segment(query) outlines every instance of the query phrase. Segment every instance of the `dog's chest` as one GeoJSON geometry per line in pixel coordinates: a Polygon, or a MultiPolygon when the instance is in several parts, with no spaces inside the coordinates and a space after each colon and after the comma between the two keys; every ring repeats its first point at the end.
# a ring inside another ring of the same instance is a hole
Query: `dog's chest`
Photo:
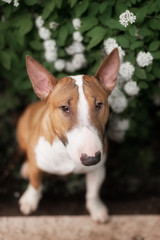
{"type": "Polygon", "coordinates": [[[57,138],[53,141],[52,145],[47,141],[46,141],[44,137],[40,137],[36,146],[35,150],[37,165],[40,169],[46,172],[51,174],[64,175],[72,173],[86,173],[94,169],[97,166],[84,167],[80,162],[78,163],[71,159],[68,153],[67,152],[65,147],[61,141],[57,138]]]}
{"type": "Polygon", "coordinates": [[[68,174],[68,173],[72,172],[74,168],[74,164],[73,162],[68,155],[62,142],[57,139],[57,138],[53,141],[52,145],[47,141],[46,141],[44,137],[40,137],[38,141],[38,143],[35,149],[36,159],[38,167],[46,172],[51,173],[62,175],[68,174]]]}

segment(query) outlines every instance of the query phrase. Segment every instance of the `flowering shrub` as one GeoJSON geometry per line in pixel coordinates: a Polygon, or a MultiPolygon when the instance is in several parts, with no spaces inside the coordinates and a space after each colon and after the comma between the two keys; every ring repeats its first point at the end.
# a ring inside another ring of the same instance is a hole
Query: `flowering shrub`
{"type": "MultiPolygon", "coordinates": [[[[0,93],[0,115],[3,116],[0,127],[4,136],[2,148],[8,143],[8,138],[4,129],[3,125],[10,113],[19,112],[30,102],[36,99],[27,76],[25,66],[25,54],[31,55],[47,68],[50,72],[58,78],[71,74],[77,74],[81,73],[94,74],[103,58],[111,52],[116,46],[119,50],[120,66],[118,77],[118,84],[110,96],[109,101],[112,113],[110,119],[108,129],[108,134],[112,140],[120,142],[125,141],[123,147],[129,149],[132,147],[133,152],[128,150],[128,155],[123,153],[121,158],[133,158],[133,153],[138,154],[134,164],[138,167],[140,163],[148,169],[153,160],[153,149],[150,143],[150,139],[157,136],[154,130],[160,116],[160,111],[158,107],[160,106],[160,69],[159,65],[160,53],[160,23],[160,4],[158,0],[150,1],[143,1],[135,0],[127,1],[119,0],[108,1],[84,0],[80,1],[76,0],[67,1],[59,0],[50,1],[24,0],[25,1],[11,0],[0,0],[1,17],[0,28],[0,68],[1,80],[0,84],[1,88],[0,93]],[[139,142],[139,147],[128,145],[130,141],[135,143],[139,142]],[[145,164],[143,158],[149,158],[145,164]],[[146,146],[146,142],[151,147],[146,146]]],[[[14,150],[11,148],[10,154],[6,151],[10,157],[14,150]]],[[[15,125],[14,120],[11,124],[15,125]]],[[[0,155],[1,159],[4,157],[0,155]]]]}

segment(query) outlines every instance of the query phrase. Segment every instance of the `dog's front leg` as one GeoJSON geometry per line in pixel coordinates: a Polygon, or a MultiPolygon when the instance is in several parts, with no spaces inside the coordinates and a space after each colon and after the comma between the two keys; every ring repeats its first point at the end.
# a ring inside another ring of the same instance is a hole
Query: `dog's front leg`
{"type": "Polygon", "coordinates": [[[107,208],[104,204],[100,198],[100,189],[103,182],[105,178],[105,167],[103,166],[91,172],[87,173],[86,178],[86,186],[87,190],[86,195],[86,206],[93,220],[98,222],[101,223],[107,222],[109,217],[108,216],[108,212],[107,208]]]}
{"type": "Polygon", "coordinates": [[[42,196],[42,172],[34,165],[31,166],[30,162],[28,160],[29,168],[28,166],[29,173],[28,171],[29,181],[30,182],[28,186],[28,187],[19,200],[20,210],[24,215],[28,215],[35,211],[38,207],[39,202],[42,196]]]}

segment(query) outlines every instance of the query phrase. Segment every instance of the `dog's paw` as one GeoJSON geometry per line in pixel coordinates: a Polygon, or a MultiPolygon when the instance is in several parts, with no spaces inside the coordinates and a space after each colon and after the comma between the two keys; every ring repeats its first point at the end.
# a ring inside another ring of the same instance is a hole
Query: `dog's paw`
{"type": "Polygon", "coordinates": [[[38,207],[39,202],[41,198],[41,189],[35,190],[30,184],[28,188],[29,189],[27,189],[19,200],[19,204],[20,210],[24,215],[28,215],[35,211],[38,207]]]}
{"type": "Polygon", "coordinates": [[[109,221],[108,209],[107,208],[104,204],[100,199],[90,199],[88,200],[87,201],[87,208],[90,214],[92,219],[97,222],[100,223],[105,223],[109,221]]]}
{"type": "Polygon", "coordinates": [[[19,204],[20,210],[24,215],[28,215],[30,214],[36,210],[38,206],[35,202],[31,201],[23,196],[22,196],[19,201],[19,204]]]}

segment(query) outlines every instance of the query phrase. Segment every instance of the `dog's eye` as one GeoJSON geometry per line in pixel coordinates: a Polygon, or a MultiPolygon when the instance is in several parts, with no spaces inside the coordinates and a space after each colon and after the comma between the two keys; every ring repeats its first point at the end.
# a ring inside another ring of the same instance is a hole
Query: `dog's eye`
{"type": "Polygon", "coordinates": [[[69,107],[64,105],[62,107],[61,105],[61,110],[62,108],[63,112],[67,113],[71,112],[69,111],[69,107]]]}
{"type": "Polygon", "coordinates": [[[95,106],[97,111],[101,109],[103,104],[102,102],[98,102],[98,104],[97,102],[95,106]]]}

